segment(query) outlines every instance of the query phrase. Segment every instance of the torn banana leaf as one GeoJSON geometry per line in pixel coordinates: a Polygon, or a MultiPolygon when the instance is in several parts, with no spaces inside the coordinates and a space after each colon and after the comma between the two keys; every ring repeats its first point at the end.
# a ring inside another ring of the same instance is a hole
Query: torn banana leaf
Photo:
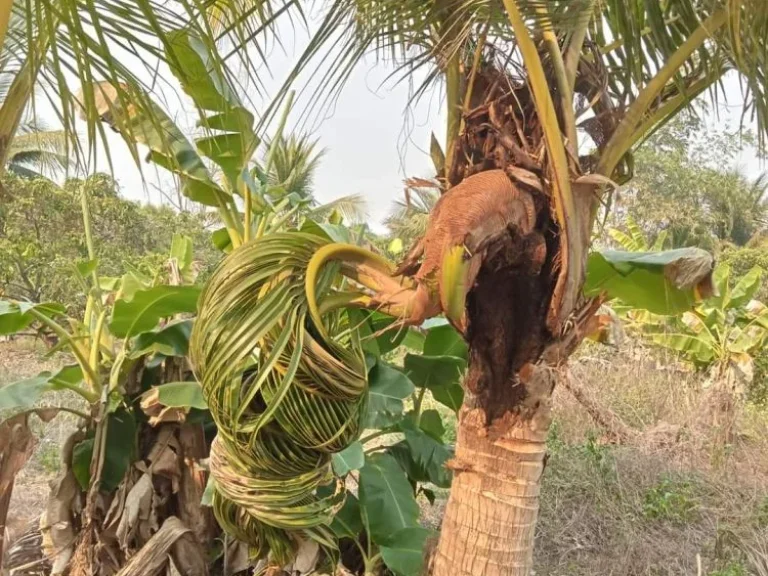
{"type": "Polygon", "coordinates": [[[710,254],[698,248],[683,248],[661,252],[634,252],[612,251],[594,252],[589,256],[584,291],[587,296],[605,295],[609,299],[617,298],[626,304],[635,308],[644,309],[656,314],[675,314],[689,310],[698,302],[713,295],[715,291],[712,279],[714,260],[710,254]]]}

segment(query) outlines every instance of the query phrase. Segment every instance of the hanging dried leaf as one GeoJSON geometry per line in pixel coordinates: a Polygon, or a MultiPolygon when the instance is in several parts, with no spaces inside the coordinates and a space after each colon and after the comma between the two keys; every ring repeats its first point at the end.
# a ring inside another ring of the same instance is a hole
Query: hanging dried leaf
{"type": "Polygon", "coordinates": [[[131,489],[126,498],[123,512],[116,530],[116,537],[121,549],[126,554],[136,548],[134,541],[138,538],[143,543],[151,538],[151,516],[154,491],[150,474],[144,474],[131,489]]]}
{"type": "Polygon", "coordinates": [[[43,538],[43,549],[46,556],[53,559],[52,576],[65,573],[73,554],[76,535],[72,522],[73,518],[73,508],[76,504],[76,500],[80,495],[80,489],[74,474],[71,470],[67,470],[62,476],[53,483],[50,495],[44,512],[40,520],[40,526],[43,538]]]}

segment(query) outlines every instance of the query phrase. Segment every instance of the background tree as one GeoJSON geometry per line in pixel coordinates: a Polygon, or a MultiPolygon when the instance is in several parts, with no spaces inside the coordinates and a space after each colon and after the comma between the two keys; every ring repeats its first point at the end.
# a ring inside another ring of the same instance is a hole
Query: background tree
{"type": "Polygon", "coordinates": [[[44,175],[52,176],[62,172],[71,165],[65,132],[61,130],[52,130],[37,122],[25,122],[19,126],[18,132],[14,137],[8,153],[8,160],[7,169],[15,174],[32,178],[44,175]]]}
{"type": "Polygon", "coordinates": [[[384,222],[391,236],[395,239],[400,239],[406,247],[412,245],[418,238],[423,237],[427,230],[429,216],[440,197],[440,186],[434,182],[417,179],[410,179],[405,181],[405,199],[396,201],[393,209],[384,222]]]}
{"type": "Polygon", "coordinates": [[[275,143],[274,147],[270,146],[257,170],[262,170],[262,166],[272,166],[267,177],[272,187],[271,198],[275,203],[288,198],[291,206],[302,206],[293,222],[298,223],[299,216],[322,220],[331,215],[334,211],[349,223],[355,223],[364,220],[365,212],[365,199],[357,194],[337,198],[327,204],[321,204],[314,195],[314,181],[315,173],[326,151],[318,148],[318,143],[307,135],[292,134],[287,137],[281,136],[275,143]]]}
{"type": "Polygon", "coordinates": [[[766,202],[766,177],[762,175],[752,180],[743,175],[736,165],[739,153],[754,144],[754,136],[748,133],[707,130],[700,118],[690,116],[679,119],[655,133],[635,153],[635,178],[617,194],[617,199],[609,219],[616,227],[629,215],[647,233],[656,234],[663,230],[667,231],[671,247],[698,246],[715,251],[722,242],[744,247],[754,235],[765,229],[768,206],[766,202]]]}
{"type": "Polygon", "coordinates": [[[51,301],[66,303],[74,314],[81,313],[86,299],[77,281],[76,264],[88,261],[87,245],[81,230],[72,223],[81,220],[81,194],[89,195],[92,221],[92,232],[101,273],[105,277],[119,277],[131,270],[150,278],[158,274],[167,258],[174,232],[184,233],[191,241],[195,249],[197,269],[205,271],[218,261],[220,255],[210,240],[209,217],[202,213],[179,213],[170,208],[139,204],[121,198],[116,182],[106,174],[96,174],[84,180],[68,179],[62,188],[47,179],[34,179],[6,176],[2,201],[0,205],[0,288],[4,297],[36,303],[51,301]]]}

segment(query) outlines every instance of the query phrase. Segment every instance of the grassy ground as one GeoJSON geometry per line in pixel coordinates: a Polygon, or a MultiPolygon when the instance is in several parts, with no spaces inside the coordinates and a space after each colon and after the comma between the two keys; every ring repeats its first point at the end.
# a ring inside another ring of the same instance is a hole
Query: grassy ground
{"type": "MultiPolygon", "coordinates": [[[[675,366],[671,359],[655,357],[642,348],[629,348],[617,353],[586,346],[571,365],[572,376],[605,407],[611,409],[638,434],[631,443],[619,446],[607,444],[605,434],[567,390],[559,387],[555,394],[555,419],[549,438],[550,455],[545,472],[536,554],[536,576],[658,576],[677,575],[728,576],[768,576],[768,410],[750,404],[740,413],[733,442],[723,445],[719,431],[709,426],[703,414],[706,397],[698,377],[675,366]]],[[[73,420],[60,417],[38,430],[42,440],[28,468],[19,478],[11,510],[18,524],[39,510],[47,491],[47,482],[58,468],[58,447],[73,426],[73,420]]],[[[0,384],[56,367],[61,360],[43,360],[40,348],[0,342],[0,384]]],[[[434,507],[424,503],[425,523],[438,527],[448,491],[441,491],[434,507]]],[[[455,420],[450,412],[442,409],[448,436],[455,438],[455,420]]]]}

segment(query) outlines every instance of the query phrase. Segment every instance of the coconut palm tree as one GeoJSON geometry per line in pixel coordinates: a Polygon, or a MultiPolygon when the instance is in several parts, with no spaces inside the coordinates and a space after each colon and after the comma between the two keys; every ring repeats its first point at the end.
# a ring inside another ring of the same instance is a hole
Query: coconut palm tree
{"type": "Polygon", "coordinates": [[[396,201],[392,211],[384,222],[392,236],[410,244],[418,238],[423,237],[427,230],[430,215],[440,197],[441,187],[436,181],[429,181],[416,178],[406,180],[405,201],[396,201]]]}
{"type": "MultiPolygon", "coordinates": [[[[444,92],[448,113],[445,143],[432,142],[432,156],[445,190],[430,216],[426,234],[396,271],[371,263],[369,280],[383,288],[385,271],[399,278],[377,305],[413,324],[432,314],[445,313],[469,343],[469,366],[464,382],[466,394],[459,421],[453,484],[438,545],[431,562],[433,576],[530,573],[552,393],[557,373],[586,334],[603,297],[593,286],[588,298],[582,290],[593,224],[607,190],[632,178],[632,150],[731,71],[743,78],[745,106],[753,112],[762,135],[768,126],[768,97],[764,80],[768,51],[768,4],[760,0],[671,0],[667,2],[580,0],[504,0],[500,2],[465,0],[338,0],[330,4],[317,33],[281,93],[285,94],[301,69],[312,68],[326,90],[311,100],[316,107],[333,98],[362,56],[372,51],[393,63],[404,78],[418,70],[425,79],[417,95],[437,86],[444,92]],[[580,142],[591,140],[589,153],[580,154],[580,142]]],[[[196,355],[226,371],[225,356],[214,355],[201,329],[226,330],[216,319],[227,312],[204,300],[196,355]]],[[[358,251],[325,248],[315,258],[301,252],[316,281],[319,265],[331,259],[362,261],[358,251]]],[[[300,324],[287,320],[296,309],[286,307],[286,327],[295,326],[291,342],[305,338],[300,324]]],[[[322,314],[310,304],[312,324],[325,341],[322,314]]],[[[359,393],[360,362],[350,359],[355,377],[347,384],[359,393]]],[[[232,286],[210,288],[209,297],[227,299],[232,286]]],[[[262,288],[275,299],[284,293],[278,283],[262,288]]],[[[232,376],[216,372],[203,375],[212,380],[232,376]]],[[[274,239],[274,257],[286,248],[274,239]]],[[[230,262],[244,264],[245,253],[230,262]]]]}
{"type": "Polygon", "coordinates": [[[12,141],[8,151],[7,170],[18,175],[32,178],[41,176],[45,174],[54,174],[63,170],[70,164],[68,153],[68,143],[65,131],[48,129],[38,122],[23,122],[19,127],[17,132],[12,141]]]}
{"type": "Polygon", "coordinates": [[[269,146],[261,165],[272,166],[268,176],[273,191],[271,199],[278,201],[284,198],[291,198],[294,203],[304,204],[301,214],[310,218],[323,219],[331,215],[334,211],[348,222],[352,223],[362,221],[365,216],[365,199],[357,194],[344,196],[324,204],[320,203],[314,195],[314,182],[315,174],[326,151],[318,148],[317,140],[313,140],[307,135],[292,134],[287,137],[281,136],[274,147],[269,146]],[[267,156],[271,153],[271,159],[267,156]]]}
{"type": "MultiPolygon", "coordinates": [[[[11,140],[6,157],[7,169],[19,175],[30,177],[38,177],[43,173],[55,173],[63,169],[69,164],[67,134],[62,130],[53,130],[38,120],[30,119],[27,113],[21,120],[14,136],[11,140]]],[[[7,98],[15,76],[18,72],[17,62],[11,50],[6,47],[0,53],[0,107],[7,98]]],[[[13,23],[17,29],[21,21],[17,17],[13,23]]]]}

